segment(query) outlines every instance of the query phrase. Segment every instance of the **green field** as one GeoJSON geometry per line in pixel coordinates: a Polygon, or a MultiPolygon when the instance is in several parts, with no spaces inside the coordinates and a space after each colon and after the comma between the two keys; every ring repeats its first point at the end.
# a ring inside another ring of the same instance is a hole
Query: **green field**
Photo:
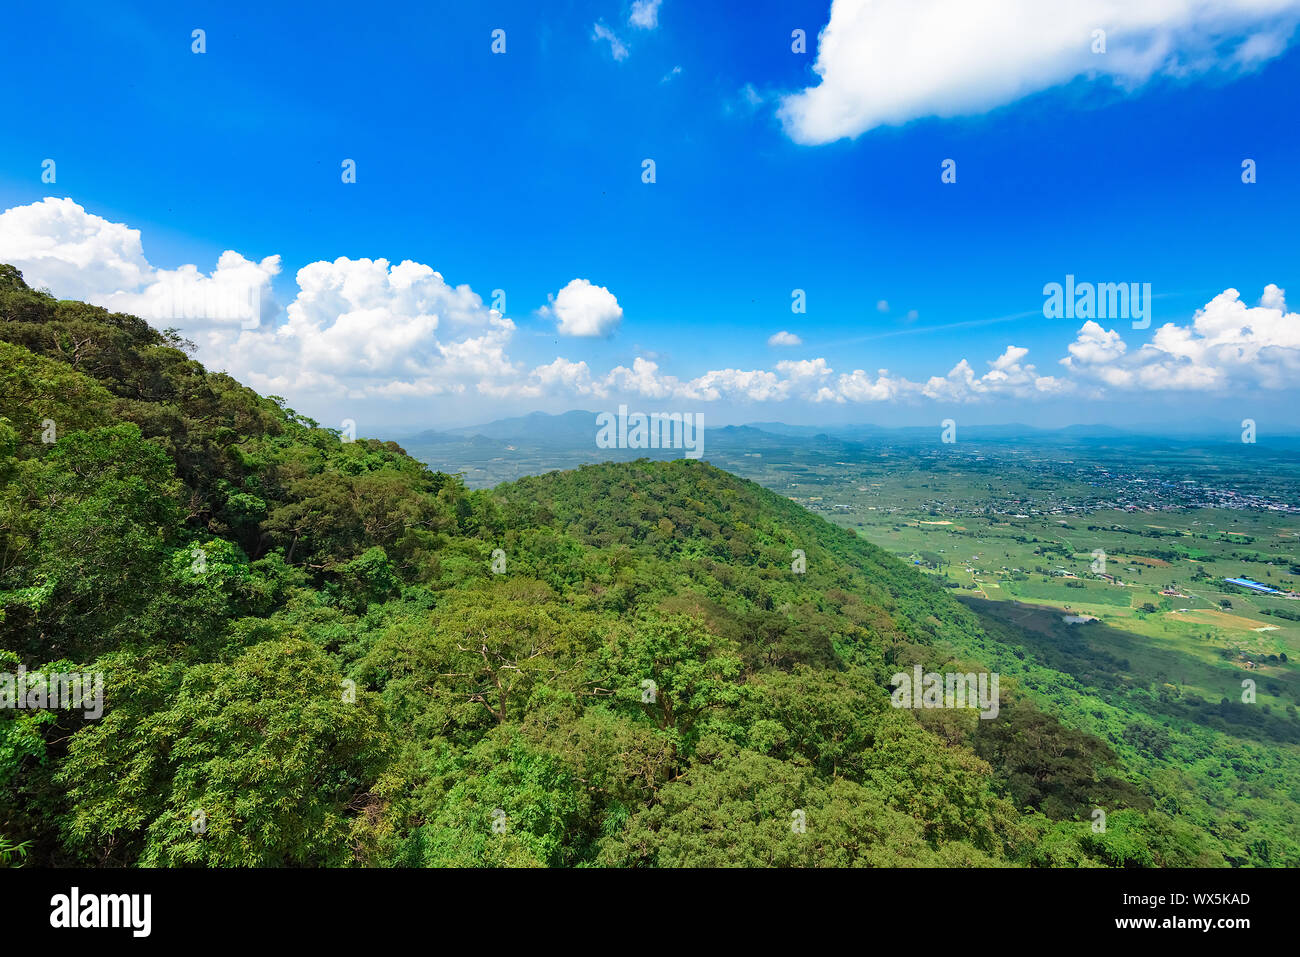
{"type": "Polygon", "coordinates": [[[1129,637],[1117,643],[1116,653],[1134,666],[1131,678],[1176,672],[1162,655],[1174,654],[1215,666],[1222,674],[1218,681],[1198,681],[1193,689],[1220,696],[1234,690],[1239,697],[1241,677],[1256,677],[1259,702],[1282,708],[1300,703],[1300,692],[1279,678],[1291,671],[1282,661],[1300,655],[1300,622],[1275,613],[1300,615],[1300,601],[1254,593],[1223,582],[1223,578],[1245,576],[1281,589],[1297,587],[1291,565],[1300,563],[1300,547],[1290,518],[1228,511],[1099,512],[1067,521],[1048,516],[997,521],[981,516],[962,517],[951,525],[923,524],[936,521],[925,512],[900,521],[896,513],[881,521],[869,512],[829,517],[944,580],[959,593],[999,603],[1018,603],[1052,609],[1058,620],[1069,612],[1096,616],[1102,625],[1129,637]],[[1117,582],[1106,581],[1092,569],[1097,549],[1106,553],[1105,569],[1117,582]]]}

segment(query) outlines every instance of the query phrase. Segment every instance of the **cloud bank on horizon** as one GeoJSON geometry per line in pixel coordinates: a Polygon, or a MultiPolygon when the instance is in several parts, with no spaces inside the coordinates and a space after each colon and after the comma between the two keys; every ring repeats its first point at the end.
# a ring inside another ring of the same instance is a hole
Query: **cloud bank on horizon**
{"type": "Polygon", "coordinates": [[[783,98],[777,114],[790,138],[810,146],[855,137],[876,127],[900,125],[922,117],[950,118],[980,113],[1082,77],[1108,77],[1118,88],[1133,91],[1159,76],[1184,79],[1215,73],[1228,75],[1253,70],[1285,50],[1300,20],[1300,0],[989,0],[978,4],[962,0],[833,0],[829,21],[819,35],[815,70],[821,82],[783,98]]]}
{"type": "MultiPolygon", "coordinates": [[[[1063,348],[1056,375],[1040,372],[1023,347],[1011,343],[980,372],[965,358],[947,371],[917,382],[882,369],[837,371],[824,357],[782,360],[769,369],[713,369],[687,379],[671,374],[647,357],[600,372],[563,356],[529,369],[506,352],[517,326],[466,285],[452,286],[431,266],[414,262],[343,258],[310,263],[296,272],[297,294],[281,309],[270,285],[282,268],[279,255],[254,261],[227,250],[208,274],[191,264],[170,271],[152,266],[145,256],[140,231],[91,213],[70,199],[49,198],[0,213],[0,261],[18,266],[31,286],[146,318],[160,328],[173,326],[197,344],[199,359],[263,391],[292,397],[331,396],[396,399],[444,394],[475,394],[495,398],[639,398],[685,402],[777,402],[794,399],[815,403],[956,402],[1072,395],[1090,399],[1123,392],[1293,389],[1300,366],[1300,314],[1288,311],[1282,289],[1270,283],[1254,307],[1230,287],[1199,308],[1189,324],[1165,323],[1135,348],[1115,329],[1088,318],[1063,348]],[[256,305],[256,315],[169,314],[176,301],[209,303],[227,293],[256,305]]],[[[560,333],[581,336],[613,336],[624,316],[612,291],[584,279],[574,279],[538,311],[556,320],[560,333]]],[[[769,346],[800,347],[800,336],[784,329],[767,340],[769,346]]]]}

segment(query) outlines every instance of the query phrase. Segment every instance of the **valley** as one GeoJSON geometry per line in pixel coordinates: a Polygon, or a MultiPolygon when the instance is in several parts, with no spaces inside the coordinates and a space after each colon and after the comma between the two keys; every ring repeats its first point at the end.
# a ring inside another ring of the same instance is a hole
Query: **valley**
{"type": "MultiPolygon", "coordinates": [[[[706,458],[711,464],[751,480],[891,553],[948,591],[979,618],[983,636],[939,625],[938,633],[955,657],[986,661],[1067,725],[1105,740],[1157,808],[1251,850],[1224,855],[1233,864],[1277,862],[1300,837],[1293,811],[1300,798],[1300,676],[1295,663],[1300,644],[1300,476],[1294,438],[1270,445],[1106,434],[965,429],[961,443],[944,445],[935,430],[859,430],[831,435],[766,423],[710,430],[706,458]],[[1256,583],[1267,592],[1228,582],[1228,578],[1256,583]]],[[[510,454],[495,446],[490,457],[468,458],[478,476],[519,466],[545,470],[610,455],[583,451],[586,414],[535,418],[534,436],[555,429],[570,431],[510,454]]]]}

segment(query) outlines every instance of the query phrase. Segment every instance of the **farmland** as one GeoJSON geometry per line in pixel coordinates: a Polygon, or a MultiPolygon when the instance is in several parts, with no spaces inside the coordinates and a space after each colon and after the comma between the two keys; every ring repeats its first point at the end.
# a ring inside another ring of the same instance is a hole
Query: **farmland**
{"type": "MultiPolygon", "coordinates": [[[[1260,702],[1293,711],[1300,691],[1286,662],[1300,653],[1300,600],[1256,593],[1223,581],[1242,575],[1283,592],[1300,587],[1300,520],[1279,508],[1300,500],[1277,473],[1268,484],[1276,499],[1256,507],[1243,502],[1233,508],[1172,505],[1156,491],[1177,479],[1148,473],[1147,489],[1135,492],[1131,480],[1111,490],[1096,484],[1097,466],[1082,463],[1072,473],[1053,462],[1049,503],[1041,501],[1043,469],[1031,454],[983,450],[930,458],[875,455],[869,467],[839,465],[781,479],[779,466],[768,462],[765,483],[932,574],[985,611],[1015,622],[1074,629],[1093,647],[1129,663],[1132,678],[1189,678],[1189,690],[1215,699],[1240,697],[1242,677],[1255,677],[1260,702]],[[1098,622],[1074,625],[1063,622],[1064,615],[1095,617],[1098,622]],[[1199,666],[1180,669],[1169,662],[1170,654],[1199,666]],[[1116,507],[1123,496],[1140,500],[1116,507]]],[[[1203,496],[1228,501],[1248,479],[1234,479],[1227,454],[1219,461],[1203,458],[1224,483],[1203,496]]]]}

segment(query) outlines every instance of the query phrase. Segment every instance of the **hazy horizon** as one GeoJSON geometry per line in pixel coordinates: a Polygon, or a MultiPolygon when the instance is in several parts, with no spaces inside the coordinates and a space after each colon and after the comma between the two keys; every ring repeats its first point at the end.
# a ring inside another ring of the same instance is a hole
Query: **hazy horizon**
{"type": "MultiPolygon", "coordinates": [[[[1210,421],[1201,418],[1195,422],[1155,423],[1069,422],[1059,425],[1035,425],[1021,421],[959,421],[961,427],[971,429],[1024,429],[1028,431],[1049,433],[1098,429],[1136,437],[1178,436],[1182,438],[1239,442],[1242,430],[1241,425],[1230,420],[1210,421]]],[[[716,422],[706,418],[706,428],[758,428],[775,426],[823,431],[829,434],[864,429],[887,431],[919,430],[933,426],[937,434],[942,428],[942,420],[897,424],[866,421],[849,421],[829,423],[790,422],[777,419],[743,419],[716,422]]],[[[475,420],[423,428],[400,427],[364,433],[367,437],[400,439],[428,433],[471,433],[476,429],[496,426],[504,422],[541,417],[556,419],[579,414],[597,416],[603,412],[617,412],[616,407],[610,409],[569,409],[559,412],[536,411],[486,420],[475,420]]],[[[1292,439],[1300,438],[1300,426],[1289,427],[1256,434],[1256,441],[1265,443],[1268,437],[1292,439]]],[[[629,412],[687,412],[692,410],[667,406],[661,407],[652,404],[628,405],[629,412]]]]}

